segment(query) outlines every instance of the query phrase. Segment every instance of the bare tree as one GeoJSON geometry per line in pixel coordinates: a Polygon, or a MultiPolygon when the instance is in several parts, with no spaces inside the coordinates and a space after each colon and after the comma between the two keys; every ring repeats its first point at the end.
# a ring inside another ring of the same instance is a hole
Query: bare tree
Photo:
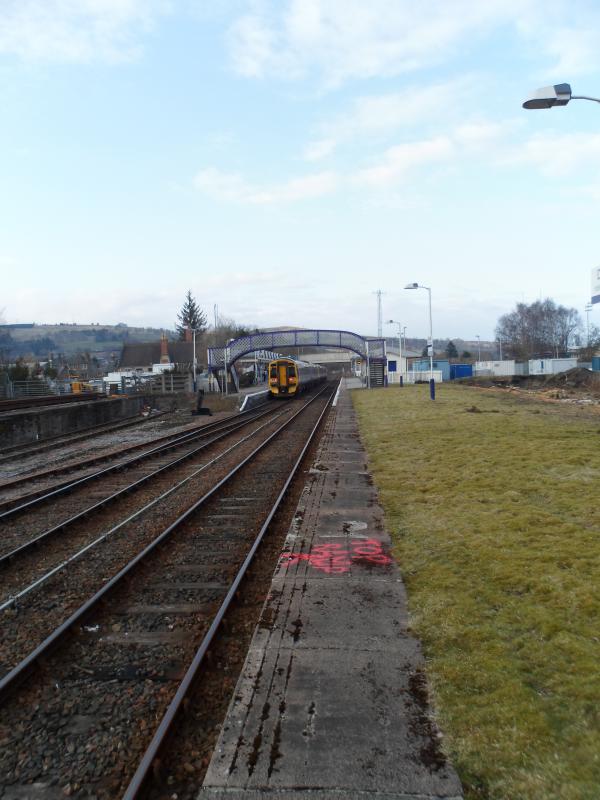
{"type": "Polygon", "coordinates": [[[517,358],[530,358],[536,356],[558,356],[562,353],[566,354],[576,334],[582,327],[581,317],[576,309],[562,306],[548,298],[531,304],[518,303],[514,311],[500,317],[496,329],[496,337],[500,337],[508,354],[517,358]]]}

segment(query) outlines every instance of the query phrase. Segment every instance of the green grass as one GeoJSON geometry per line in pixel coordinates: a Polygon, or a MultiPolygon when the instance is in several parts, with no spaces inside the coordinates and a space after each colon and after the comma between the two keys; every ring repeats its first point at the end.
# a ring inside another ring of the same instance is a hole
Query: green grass
{"type": "Polygon", "coordinates": [[[508,394],[443,384],[434,403],[428,399],[428,386],[353,392],[363,438],[407,589],[413,629],[423,642],[438,721],[444,733],[444,745],[459,772],[468,797],[495,800],[599,800],[600,791],[600,418],[576,408],[514,398],[508,394]],[[475,405],[482,413],[466,411],[475,405]]]}

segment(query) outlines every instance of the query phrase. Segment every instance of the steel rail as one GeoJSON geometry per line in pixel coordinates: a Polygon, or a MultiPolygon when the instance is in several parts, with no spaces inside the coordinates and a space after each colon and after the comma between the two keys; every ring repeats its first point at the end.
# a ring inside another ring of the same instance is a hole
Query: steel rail
{"type": "MultiPolygon", "coordinates": [[[[6,481],[0,484],[0,490],[10,490],[21,484],[50,477],[64,473],[72,472],[78,469],[84,469],[89,466],[116,458],[122,455],[160,443],[168,444],[180,436],[192,435],[198,432],[217,429],[232,418],[223,419],[201,426],[197,426],[185,432],[180,431],[164,434],[148,441],[136,443],[125,447],[118,451],[113,451],[95,456],[81,461],[68,463],[54,469],[19,476],[12,480],[6,481]]],[[[241,414],[250,414],[264,407],[268,403],[263,403],[241,414]]],[[[54,484],[53,488],[69,484],[70,480],[58,484],[54,484]]],[[[0,505],[0,509],[14,501],[8,500],[0,505]]],[[[38,490],[39,491],[30,494],[38,494],[45,490],[38,490]]]]}
{"type": "MultiPolygon", "coordinates": [[[[209,467],[248,440],[274,420],[270,419],[249,434],[196,470],[190,475],[126,518],[61,562],[26,587],[15,594],[9,595],[8,599],[0,604],[0,612],[16,604],[23,598],[70,564],[77,560],[91,549],[102,543],[119,530],[172,494],[209,467]]],[[[282,411],[276,418],[285,412],[282,411]]]]}
{"type": "MultiPolygon", "coordinates": [[[[32,539],[5,553],[0,555],[0,569],[7,566],[10,561],[46,541],[59,532],[63,531],[78,521],[99,510],[121,496],[130,493],[158,475],[175,467],[237,431],[258,420],[268,412],[259,416],[245,419],[238,422],[233,426],[185,454],[151,472],[63,521],[44,531],[32,539]]],[[[164,493],[159,497],[163,498],[186,483],[193,477],[251,437],[271,421],[275,420],[286,411],[282,410],[251,434],[244,438],[186,478],[164,493]]],[[[152,501],[140,509],[140,513],[153,505],[155,501],[152,501]]],[[[0,605],[0,611],[7,607],[6,603],[0,605]]],[[[136,517],[137,513],[129,517],[127,521],[136,517]]]]}
{"type": "MultiPolygon", "coordinates": [[[[19,497],[6,503],[16,502],[18,504],[0,513],[0,522],[14,515],[55,498],[59,495],[65,494],[90,482],[101,478],[113,473],[122,471],[145,460],[188,444],[197,439],[204,438],[217,431],[229,428],[236,424],[237,417],[216,422],[211,425],[204,426],[184,434],[180,437],[165,443],[126,460],[109,466],[73,481],[72,480],[52,486],[49,491],[43,490],[19,497]]],[[[246,423],[260,418],[265,415],[270,413],[271,408],[254,414],[261,406],[249,412],[243,412],[246,423]]],[[[105,460],[115,455],[99,457],[99,460],[105,460]]]]}
{"type": "Polygon", "coordinates": [[[74,612],[39,645],[11,670],[0,679],[0,706],[5,702],[9,694],[37,663],[53,648],[59,644],[61,640],[75,624],[79,622],[139,564],[176,530],[180,525],[215,494],[276,437],[283,430],[287,427],[328,388],[326,386],[312,398],[276,430],[198,500],[194,503],[111,578],[90,598],[86,601],[74,612]]]}
{"type": "Polygon", "coordinates": [[[201,666],[211,644],[268,529],[304,457],[325,414],[328,410],[333,397],[333,391],[312,429],[297,460],[294,464],[279,494],[232,583],[197,651],[183,679],[165,713],[138,767],[121,800],[138,800],[152,769],[153,764],[170,731],[185,698],[201,666]]]}

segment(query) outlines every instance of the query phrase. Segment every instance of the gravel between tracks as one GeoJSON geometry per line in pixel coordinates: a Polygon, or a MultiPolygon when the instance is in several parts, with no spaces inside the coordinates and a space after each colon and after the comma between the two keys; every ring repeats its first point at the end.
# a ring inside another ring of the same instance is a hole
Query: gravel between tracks
{"type": "MultiPolygon", "coordinates": [[[[0,574],[0,602],[32,583],[45,573],[140,509],[205,464],[222,455],[218,460],[167,497],[122,527],[105,540],[49,579],[46,583],[18,601],[17,608],[0,611],[0,620],[14,620],[0,640],[0,677],[4,674],[40,642],[89,596],[99,589],[109,577],[117,572],[139,551],[222,478],[272,432],[283,419],[278,414],[276,419],[260,420],[207,450],[180,466],[148,482],[133,494],[129,494],[106,506],[90,518],[85,518],[52,537],[50,541],[18,557],[14,566],[5,567],[0,574]],[[232,451],[227,452],[235,442],[250,436],[232,451]]],[[[286,418],[291,412],[291,408],[280,409],[286,418]]],[[[90,503],[89,488],[85,500],[90,503]]],[[[6,552],[10,547],[5,548],[3,539],[2,551],[6,552]]],[[[23,525],[18,533],[23,536],[23,525]]]]}
{"type": "Polygon", "coordinates": [[[92,613],[70,642],[60,647],[4,708],[0,734],[0,768],[5,778],[4,788],[36,782],[56,787],[66,795],[90,798],[111,798],[121,795],[182,675],[256,532],[300,449],[298,430],[308,431],[323,406],[318,400],[309,410],[221,491],[180,527],[170,541],[156,550],[103,605],[92,613]]]}
{"type": "Polygon", "coordinates": [[[23,491],[22,486],[11,488],[10,480],[27,476],[35,484],[35,488],[49,486],[57,480],[50,474],[35,476],[57,467],[71,466],[78,476],[98,469],[97,465],[86,466],[86,462],[90,457],[104,456],[108,459],[112,457],[116,460],[128,457],[127,447],[144,443],[151,447],[156,439],[167,434],[184,433],[234,415],[230,412],[219,412],[210,417],[200,417],[190,422],[189,417],[181,412],[176,412],[145,422],[142,426],[101,434],[82,443],[75,443],[59,446],[54,450],[22,459],[10,460],[0,464],[0,480],[5,482],[0,488],[4,500],[23,491]],[[81,458],[82,448],[85,452],[85,458],[81,458]]]}

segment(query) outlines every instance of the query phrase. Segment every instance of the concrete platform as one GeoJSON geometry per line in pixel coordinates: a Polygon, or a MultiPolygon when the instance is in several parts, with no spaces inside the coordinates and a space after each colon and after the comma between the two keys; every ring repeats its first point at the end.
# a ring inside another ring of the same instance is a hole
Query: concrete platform
{"type": "Polygon", "coordinates": [[[418,642],[407,630],[406,596],[398,568],[390,555],[390,542],[367,467],[348,390],[344,387],[330,416],[320,449],[277,567],[265,606],[199,796],[200,800],[269,798],[273,800],[338,800],[352,798],[402,800],[462,798],[462,790],[457,775],[439,750],[439,733],[429,714],[423,660],[418,642]]]}

